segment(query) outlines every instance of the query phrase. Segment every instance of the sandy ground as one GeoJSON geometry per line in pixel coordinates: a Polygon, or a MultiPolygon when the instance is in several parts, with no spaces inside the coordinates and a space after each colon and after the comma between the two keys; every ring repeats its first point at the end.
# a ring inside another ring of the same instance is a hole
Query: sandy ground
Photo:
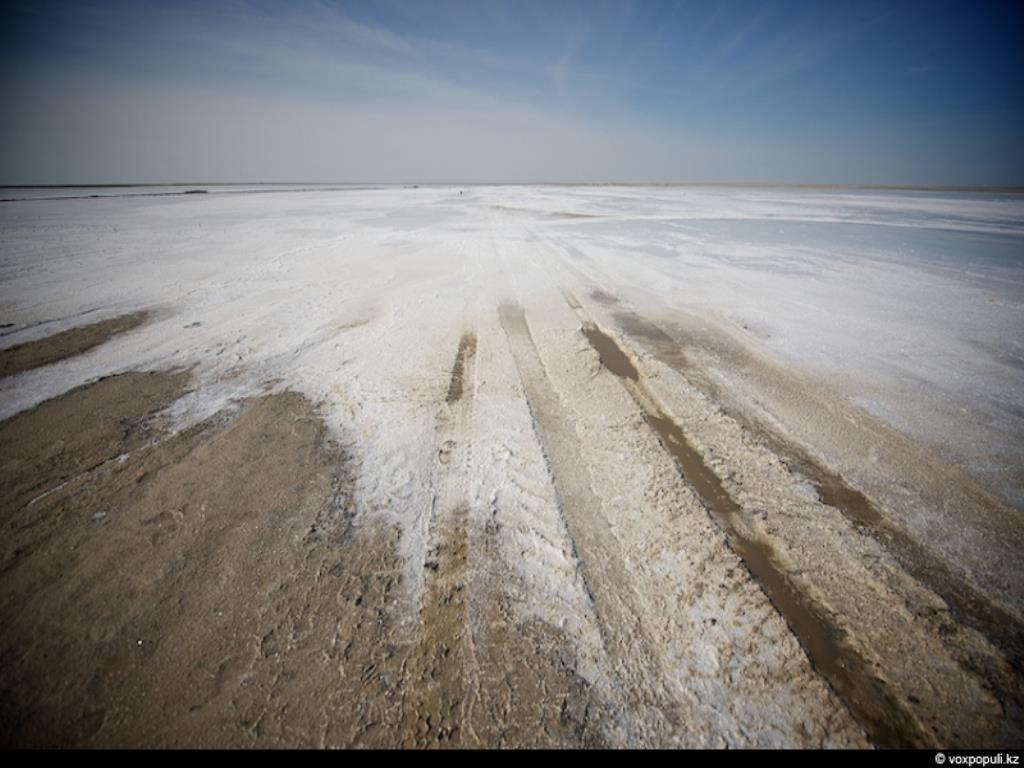
{"type": "MultiPolygon", "coordinates": [[[[537,200],[474,200],[472,225],[449,210],[369,199],[379,190],[331,202],[372,223],[334,240],[322,210],[288,222],[292,251],[268,244],[244,272],[204,258],[228,233],[226,201],[33,201],[8,205],[107,206],[124,228],[195,205],[209,231],[138,268],[111,252],[113,233],[68,225],[69,208],[36,210],[84,248],[101,247],[110,272],[171,269],[159,289],[107,280],[78,290],[51,276],[4,296],[8,314],[0,383],[0,516],[5,532],[0,569],[0,734],[6,746],[1018,746],[1023,743],[1020,512],[983,483],[985,475],[858,405],[839,382],[773,354],[711,313],[680,311],[636,283],[608,277],[611,262],[561,247],[566,226],[590,226],[589,213],[559,204],[547,219],[524,224],[521,210],[537,200]]],[[[321,204],[326,192],[275,196],[274,205],[321,204]]],[[[150,224],[145,236],[164,249],[179,241],[150,224]]],[[[73,280],[77,261],[62,256],[53,270],[73,280]]],[[[5,235],[15,248],[30,242],[10,223],[5,235]]]]}

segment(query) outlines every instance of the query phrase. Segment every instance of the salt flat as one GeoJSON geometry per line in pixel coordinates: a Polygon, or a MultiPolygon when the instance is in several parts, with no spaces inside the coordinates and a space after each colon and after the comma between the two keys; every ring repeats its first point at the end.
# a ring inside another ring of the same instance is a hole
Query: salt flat
{"type": "Polygon", "coordinates": [[[763,745],[996,746],[1021,742],[1024,450],[1024,198],[1005,194],[702,187],[433,186],[345,188],[211,187],[203,196],[82,190],[88,196],[0,202],[0,355],[50,363],[0,378],[6,529],[0,585],[4,742],[96,744],[763,745]],[[131,315],[101,344],[72,345],[53,358],[55,334],[131,315]],[[145,390],[145,405],[117,410],[145,390]],[[100,415],[75,428],[83,408],[100,415]]]}

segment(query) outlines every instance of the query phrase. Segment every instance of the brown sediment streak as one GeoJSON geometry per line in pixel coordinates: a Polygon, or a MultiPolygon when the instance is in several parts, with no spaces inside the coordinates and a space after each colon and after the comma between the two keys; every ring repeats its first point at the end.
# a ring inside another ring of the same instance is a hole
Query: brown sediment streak
{"type": "Polygon", "coordinates": [[[462,398],[464,387],[464,376],[467,360],[475,354],[477,343],[476,335],[472,333],[466,333],[461,337],[454,364],[452,369],[449,386],[446,398],[446,403],[453,404],[462,398]]]}
{"type": "Polygon", "coordinates": [[[683,477],[695,490],[712,517],[725,533],[730,546],[745,564],[798,639],[815,668],[828,682],[877,747],[920,747],[916,725],[879,680],[873,676],[862,658],[844,639],[842,631],[832,624],[827,615],[800,591],[777,563],[772,548],[767,544],[745,534],[741,525],[742,509],[725,489],[721,481],[689,442],[679,425],[659,408],[639,380],[635,366],[611,337],[594,327],[582,331],[597,351],[606,367],[621,379],[664,446],[672,456],[683,477]]]}
{"type": "Polygon", "coordinates": [[[113,336],[133,329],[141,325],[149,319],[150,313],[141,311],[66,330],[42,339],[28,342],[0,351],[0,377],[9,376],[39,367],[51,364],[83,353],[106,342],[113,336]]]}
{"type": "MultiPolygon", "coordinates": [[[[822,466],[798,447],[784,443],[779,439],[760,430],[754,429],[791,470],[808,479],[815,489],[821,502],[836,509],[858,527],[883,545],[911,575],[932,590],[947,603],[954,618],[981,633],[1002,652],[1011,666],[1020,671],[1024,665],[1024,626],[1007,612],[992,604],[990,600],[955,575],[949,567],[906,533],[887,522],[868,498],[850,485],[838,474],[822,466]]],[[[978,669],[983,675],[988,676],[986,670],[978,669]]]]}
{"type": "Polygon", "coordinates": [[[630,360],[613,340],[594,325],[588,323],[583,326],[582,331],[592,346],[598,353],[602,364],[617,376],[634,381],[638,381],[638,372],[630,360]]]}
{"type": "MultiPolygon", "coordinates": [[[[906,533],[888,522],[869,499],[837,473],[827,468],[801,448],[733,408],[728,407],[712,386],[691,381],[734,419],[757,436],[795,473],[804,477],[813,485],[821,502],[837,510],[861,530],[881,543],[913,577],[932,590],[947,603],[954,618],[981,633],[1004,654],[1011,665],[1018,671],[1024,666],[1024,625],[955,575],[949,567],[906,533]]],[[[615,322],[623,332],[636,339],[656,358],[685,375],[690,367],[679,343],[657,325],[631,311],[623,309],[614,313],[615,322]]],[[[995,685],[997,691],[1003,686],[995,685]]]]}

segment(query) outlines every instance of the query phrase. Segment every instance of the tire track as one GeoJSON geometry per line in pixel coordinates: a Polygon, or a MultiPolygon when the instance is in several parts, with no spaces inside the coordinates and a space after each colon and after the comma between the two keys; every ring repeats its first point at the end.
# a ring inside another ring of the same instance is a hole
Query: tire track
{"type": "MultiPolygon", "coordinates": [[[[984,634],[989,641],[1002,650],[1010,664],[1020,672],[1024,667],[1024,624],[956,575],[948,565],[880,513],[876,505],[860,491],[852,486],[838,473],[827,468],[803,449],[785,440],[732,408],[726,412],[757,436],[797,474],[806,478],[813,486],[821,502],[839,511],[858,529],[867,532],[889,550],[910,574],[934,591],[948,603],[958,620],[984,634]]],[[[612,300],[617,309],[611,314],[621,331],[639,341],[642,347],[660,361],[682,373],[691,367],[680,350],[680,344],[658,326],[612,300]]],[[[715,401],[721,403],[715,392],[707,392],[715,401]]]]}
{"type": "MultiPolygon", "coordinates": [[[[481,744],[529,747],[613,746],[627,743],[620,733],[621,711],[615,694],[606,683],[604,655],[597,632],[593,608],[582,589],[580,574],[562,521],[507,338],[495,314],[487,313],[481,321],[477,365],[473,524],[471,528],[472,586],[470,593],[471,640],[478,660],[480,687],[469,716],[481,744]]],[[[496,274],[495,289],[506,282],[496,274]]]]}
{"type": "Polygon", "coordinates": [[[466,333],[461,337],[455,361],[452,369],[446,401],[450,407],[462,398],[466,371],[467,359],[472,360],[476,350],[477,341],[475,333],[466,333]]]}
{"type": "Polygon", "coordinates": [[[680,348],[685,344],[617,302],[609,303],[603,294],[595,313],[606,318],[645,353],[649,389],[666,412],[696,414],[688,435],[715,463],[715,470],[745,511],[736,519],[746,536],[764,542],[791,582],[829,619],[847,645],[857,650],[865,675],[883,685],[917,727],[918,739],[932,745],[972,745],[1013,742],[1021,732],[1022,681],[1017,667],[1019,624],[954,576],[950,569],[902,535],[889,515],[835,474],[780,439],[764,423],[750,423],[723,392],[705,393],[703,380],[690,386],[692,365],[680,348]],[[718,415],[706,414],[710,404],[718,415]]]}
{"type": "MultiPolygon", "coordinates": [[[[628,590],[631,626],[625,627],[608,611],[598,611],[615,680],[637,737],[633,743],[719,746],[756,745],[866,746],[862,730],[808,661],[789,628],[729,546],[697,496],[679,476],[678,470],[629,394],[601,371],[580,331],[577,318],[557,294],[538,297],[531,295],[531,320],[526,329],[536,364],[533,373],[550,393],[561,424],[545,418],[528,389],[529,372],[520,368],[539,436],[569,432],[578,462],[559,460],[542,440],[554,480],[585,485],[591,497],[574,522],[569,507],[559,501],[597,606],[607,602],[618,585],[590,577],[610,561],[616,577],[628,590]],[[592,536],[594,526],[610,533],[601,546],[584,546],[576,532],[592,536]],[[625,655],[615,639],[632,635],[635,646],[625,655]],[[658,662],[652,666],[634,648],[650,652],[658,662]],[[679,726],[664,727],[671,716],[679,726]],[[662,712],[666,699],[674,712],[662,712]]],[[[516,248],[514,266],[502,255],[513,286],[519,274],[529,274],[527,282],[562,283],[561,275],[529,275],[552,270],[550,259],[540,264],[531,247],[516,248]]]]}
{"type": "Polygon", "coordinates": [[[435,490],[426,533],[426,549],[422,565],[424,580],[421,598],[416,646],[404,671],[406,693],[404,705],[402,744],[408,747],[458,746],[464,743],[463,727],[468,703],[466,693],[476,687],[475,679],[466,679],[473,671],[467,641],[466,599],[468,552],[466,485],[472,448],[470,439],[474,400],[471,390],[464,398],[465,382],[473,380],[476,345],[476,333],[466,332],[461,337],[450,376],[447,394],[438,414],[435,490]]]}
{"type": "Polygon", "coordinates": [[[474,514],[471,491],[476,462],[476,333],[462,335],[452,370],[449,391],[438,419],[435,495],[426,540],[423,587],[416,644],[403,668],[403,722],[400,743],[409,747],[542,746],[599,746],[604,744],[603,711],[588,683],[577,672],[576,654],[562,632],[536,619],[518,619],[511,596],[524,594],[496,545],[500,524],[495,516],[474,514]]]}
{"type": "MultiPolygon", "coordinates": [[[[1022,692],[1020,672],[1021,624],[1008,612],[985,597],[901,529],[866,496],[773,431],[779,428],[739,410],[720,383],[713,384],[690,357],[690,349],[700,342],[672,336],[633,311],[569,263],[554,262],[584,283],[598,313],[647,353],[694,387],[725,416],[761,443],[760,456],[737,451],[734,438],[712,427],[716,419],[698,421],[696,438],[714,454],[718,472],[755,512],[736,517],[747,537],[761,541],[773,561],[780,563],[821,615],[831,616],[830,624],[847,646],[859,649],[861,676],[886,689],[888,698],[916,724],[916,741],[931,744],[985,744],[1021,733],[1022,692]],[[800,485],[804,479],[818,497],[818,510],[836,510],[825,523],[820,512],[809,508],[800,485]],[[844,574],[858,583],[855,589],[838,587],[844,574]],[[831,558],[823,569],[820,557],[831,558]],[[776,472],[781,465],[785,480],[776,472]]],[[[662,401],[679,413],[702,407],[663,378],[666,371],[656,366],[654,382],[662,401]]],[[[563,296],[585,326],[592,317],[576,297],[564,291],[563,296]]],[[[871,705],[870,689],[862,694],[871,705]]]]}
{"type": "MultiPolygon", "coordinates": [[[[612,338],[597,327],[581,309],[576,309],[583,323],[581,331],[598,354],[603,366],[617,376],[643,413],[645,419],[676,463],[682,476],[696,491],[710,514],[726,535],[729,545],[741,559],[799,640],[815,668],[827,681],[877,746],[885,748],[911,748],[924,746],[927,742],[914,721],[851,645],[844,641],[842,632],[832,624],[827,614],[814,604],[796,587],[776,561],[771,547],[761,540],[748,536],[738,520],[743,514],[742,508],[724,488],[721,481],[690,444],[681,428],[657,403],[645,386],[631,360],[612,338]]],[[[569,304],[580,306],[574,298],[569,304]]]]}
{"type": "Polygon", "coordinates": [[[638,735],[649,743],[668,744],[685,731],[694,714],[671,696],[664,686],[666,675],[657,656],[651,652],[652,644],[643,637],[643,628],[627,576],[629,569],[619,554],[620,548],[604,517],[593,513],[601,508],[601,502],[578,469],[582,462],[575,432],[545,372],[521,306],[504,302],[499,308],[500,321],[509,341],[535,423],[535,429],[549,464],[560,509],[573,545],[573,555],[580,564],[587,592],[595,608],[603,641],[624,691],[625,704],[636,717],[643,733],[638,735]]]}

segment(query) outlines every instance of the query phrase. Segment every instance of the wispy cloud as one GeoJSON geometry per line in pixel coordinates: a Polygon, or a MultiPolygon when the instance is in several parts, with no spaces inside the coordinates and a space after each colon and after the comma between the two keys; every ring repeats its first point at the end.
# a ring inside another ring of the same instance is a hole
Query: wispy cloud
{"type": "MultiPolygon", "coordinates": [[[[108,169],[145,178],[161,177],[193,157],[195,170],[171,175],[267,178],[425,178],[424,173],[453,178],[767,178],[832,181],[827,147],[846,160],[847,176],[864,172],[880,149],[878,125],[886,124],[885,145],[905,126],[929,117],[946,123],[944,147],[962,147],[951,89],[910,88],[909,78],[886,78],[886,73],[972,77],[972,115],[1001,108],[1019,116],[1000,94],[1012,92],[1010,74],[978,79],[969,70],[981,59],[961,53],[956,66],[936,60],[936,50],[957,51],[959,28],[936,14],[924,20],[888,4],[845,6],[757,6],[734,2],[510,3],[352,3],[312,0],[283,4],[261,0],[235,0],[193,5],[140,0],[132,3],[45,2],[21,7],[3,37],[0,92],[13,117],[0,127],[0,173],[8,180],[39,174],[50,178],[74,167],[97,178],[108,169]]],[[[1021,54],[990,44],[985,56],[1001,55],[1006,73],[1021,54]]],[[[1015,126],[992,124],[1002,148],[1015,126]]],[[[1022,167],[1019,151],[1003,167],[1022,167]]],[[[895,174],[901,163],[877,163],[895,174]]],[[[917,77],[918,85],[941,80],[917,77]]]]}

